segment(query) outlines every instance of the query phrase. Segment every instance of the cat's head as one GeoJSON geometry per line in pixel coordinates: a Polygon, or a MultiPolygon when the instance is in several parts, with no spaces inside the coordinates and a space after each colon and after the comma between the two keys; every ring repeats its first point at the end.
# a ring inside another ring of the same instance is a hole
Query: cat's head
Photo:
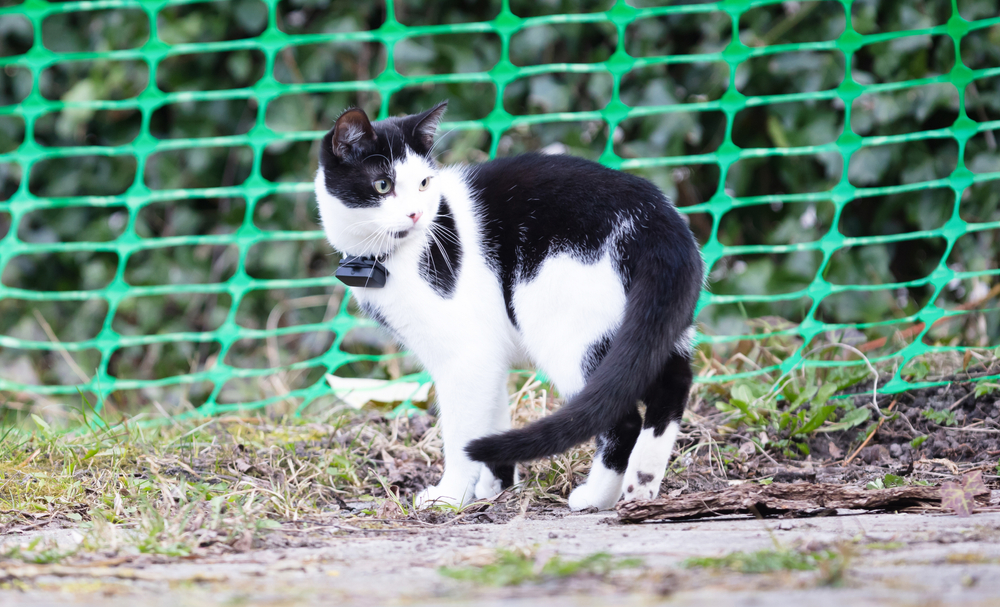
{"type": "Polygon", "coordinates": [[[330,243],[339,250],[352,255],[375,256],[389,253],[405,243],[415,240],[425,241],[428,227],[438,213],[441,197],[437,176],[437,166],[431,154],[436,131],[448,102],[443,102],[420,114],[371,122],[363,110],[354,108],[345,111],[321,141],[315,187],[323,228],[330,243]]]}

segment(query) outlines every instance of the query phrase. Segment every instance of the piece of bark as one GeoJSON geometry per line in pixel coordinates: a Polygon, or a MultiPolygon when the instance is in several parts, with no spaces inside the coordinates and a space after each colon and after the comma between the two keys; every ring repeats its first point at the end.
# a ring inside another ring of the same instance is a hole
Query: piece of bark
{"type": "Polygon", "coordinates": [[[941,504],[941,489],[935,486],[911,486],[872,490],[857,487],[831,484],[777,483],[766,485],[748,483],[716,491],[697,492],[673,498],[660,498],[648,501],[621,502],[617,508],[619,518],[622,522],[633,523],[650,520],[683,519],[722,515],[751,513],[763,516],[832,509],[897,510],[924,504],[941,504]]]}

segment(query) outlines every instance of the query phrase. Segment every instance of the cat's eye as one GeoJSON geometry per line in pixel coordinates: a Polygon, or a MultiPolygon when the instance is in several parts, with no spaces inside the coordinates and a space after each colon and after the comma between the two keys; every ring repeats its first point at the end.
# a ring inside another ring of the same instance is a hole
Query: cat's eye
{"type": "Polygon", "coordinates": [[[373,186],[376,191],[381,194],[385,194],[389,192],[392,188],[392,181],[388,179],[380,179],[373,182],[373,186]]]}
{"type": "Polygon", "coordinates": [[[419,186],[419,190],[422,191],[426,190],[429,186],[430,181],[432,177],[427,177],[422,180],[422,181],[419,186]]]}

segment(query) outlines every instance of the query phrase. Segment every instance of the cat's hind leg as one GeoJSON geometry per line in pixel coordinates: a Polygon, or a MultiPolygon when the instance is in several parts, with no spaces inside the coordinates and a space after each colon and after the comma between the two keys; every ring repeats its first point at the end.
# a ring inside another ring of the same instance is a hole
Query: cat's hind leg
{"type": "Polygon", "coordinates": [[[592,507],[602,510],[612,508],[622,496],[622,486],[631,453],[639,435],[642,421],[636,406],[610,430],[597,437],[597,449],[594,456],[591,470],[585,483],[577,487],[571,493],[568,500],[570,510],[581,510],[592,507]]]}
{"type": "Polygon", "coordinates": [[[690,356],[686,351],[673,353],[656,380],[647,390],[642,400],[646,405],[646,412],[642,430],[629,457],[623,483],[625,501],[656,498],[679,431],[679,426],[693,378],[690,356]]]}

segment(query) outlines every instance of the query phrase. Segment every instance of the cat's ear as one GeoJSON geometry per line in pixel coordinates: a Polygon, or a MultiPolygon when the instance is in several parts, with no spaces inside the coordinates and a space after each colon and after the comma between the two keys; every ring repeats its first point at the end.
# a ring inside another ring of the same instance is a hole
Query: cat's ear
{"type": "Polygon", "coordinates": [[[433,145],[435,136],[439,125],[449,102],[445,100],[428,110],[410,117],[412,133],[411,134],[424,150],[418,150],[425,154],[429,152],[433,145]]]}
{"type": "Polygon", "coordinates": [[[332,135],[330,143],[332,154],[342,160],[372,148],[378,137],[367,115],[362,109],[352,108],[343,112],[337,120],[332,130],[332,135]]]}

